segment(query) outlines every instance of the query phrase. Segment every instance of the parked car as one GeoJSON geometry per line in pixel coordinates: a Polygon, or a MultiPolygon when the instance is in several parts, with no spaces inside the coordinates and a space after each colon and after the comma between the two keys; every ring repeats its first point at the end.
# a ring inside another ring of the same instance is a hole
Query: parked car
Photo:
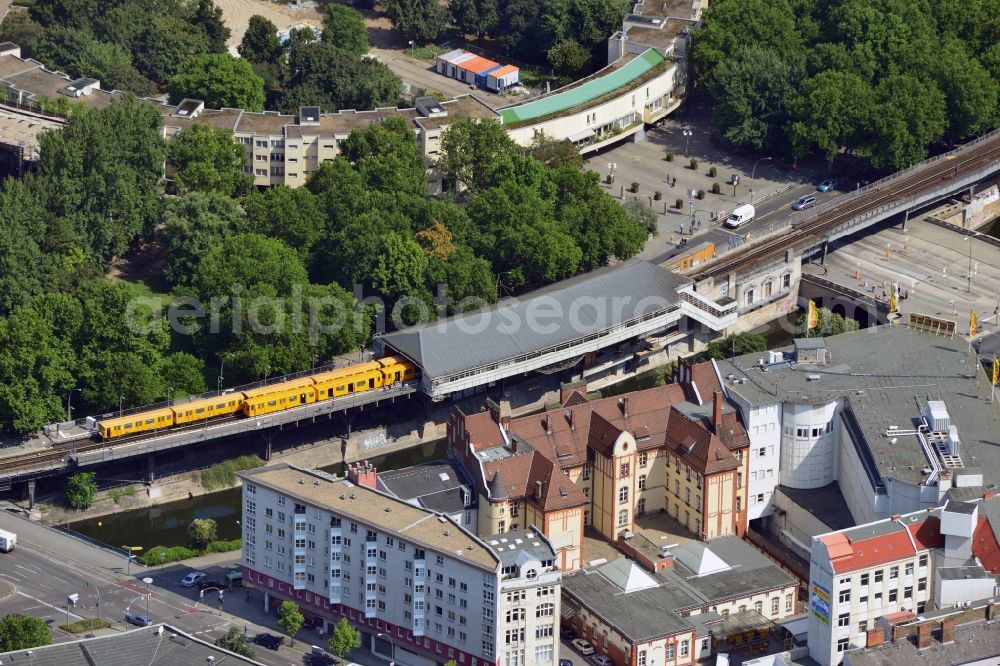
{"type": "Polygon", "coordinates": [[[609,657],[602,655],[592,655],[590,658],[591,661],[598,666],[613,666],[613,662],[609,657]]]}
{"type": "Polygon", "coordinates": [[[578,638],[573,640],[571,644],[581,655],[586,656],[594,654],[595,651],[593,647],[590,643],[583,639],[578,638]]]}
{"type": "Polygon", "coordinates": [[[827,192],[835,189],[838,185],[837,179],[831,179],[833,178],[822,181],[817,187],[817,190],[821,192],[827,192]]]}
{"type": "Polygon", "coordinates": [[[571,660],[567,659],[559,659],[559,666],[573,666],[573,662],[571,660]]]}
{"type": "Polygon", "coordinates": [[[262,633],[255,635],[253,642],[256,644],[271,650],[278,650],[283,643],[284,637],[266,633],[262,633]]]}
{"type": "Polygon", "coordinates": [[[560,637],[565,640],[570,640],[576,637],[576,633],[575,629],[571,626],[564,626],[560,628],[560,637]]]}
{"type": "Polygon", "coordinates": [[[200,591],[211,588],[217,588],[221,590],[227,588],[224,584],[218,581],[205,578],[197,581],[197,587],[200,591]]]}
{"type": "Polygon", "coordinates": [[[151,620],[148,616],[139,614],[134,614],[126,611],[125,618],[126,623],[141,627],[145,627],[152,624],[151,620]]]}
{"type": "Polygon", "coordinates": [[[816,196],[804,196],[800,198],[792,204],[792,209],[798,211],[804,210],[815,206],[817,201],[816,196]]]}
{"type": "Polygon", "coordinates": [[[208,575],[206,573],[197,571],[193,571],[186,575],[180,582],[181,585],[187,587],[191,587],[195,585],[198,581],[206,577],[208,575]]]}

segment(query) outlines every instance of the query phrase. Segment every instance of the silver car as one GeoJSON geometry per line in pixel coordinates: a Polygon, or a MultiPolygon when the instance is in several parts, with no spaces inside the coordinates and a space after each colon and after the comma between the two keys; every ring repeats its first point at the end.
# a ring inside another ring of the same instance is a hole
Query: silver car
{"type": "Polygon", "coordinates": [[[804,210],[815,206],[817,201],[815,196],[803,196],[792,204],[792,209],[798,211],[804,210]]]}

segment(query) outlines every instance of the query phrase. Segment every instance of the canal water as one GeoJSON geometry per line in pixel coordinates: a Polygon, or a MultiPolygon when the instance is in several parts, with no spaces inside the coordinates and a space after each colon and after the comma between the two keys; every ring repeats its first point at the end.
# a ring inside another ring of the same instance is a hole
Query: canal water
{"type": "MultiPolygon", "coordinates": [[[[143,509],[138,509],[72,523],[67,528],[114,547],[127,546],[140,546],[145,550],[160,545],[168,547],[186,545],[186,530],[192,520],[207,518],[217,521],[218,539],[234,539],[240,536],[241,487],[231,489],[143,509]]],[[[380,470],[399,469],[427,461],[441,459],[446,456],[446,439],[441,439],[400,451],[367,459],[380,470]]],[[[342,464],[322,468],[328,472],[340,474],[344,472],[342,464]]]]}

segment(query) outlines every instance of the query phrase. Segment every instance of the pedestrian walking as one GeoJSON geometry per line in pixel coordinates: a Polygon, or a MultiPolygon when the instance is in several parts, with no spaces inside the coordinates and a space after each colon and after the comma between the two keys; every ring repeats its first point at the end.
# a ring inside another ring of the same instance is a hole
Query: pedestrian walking
{"type": "Polygon", "coordinates": [[[244,627],[244,637],[247,637],[248,635],[248,627],[246,624],[244,627]]]}

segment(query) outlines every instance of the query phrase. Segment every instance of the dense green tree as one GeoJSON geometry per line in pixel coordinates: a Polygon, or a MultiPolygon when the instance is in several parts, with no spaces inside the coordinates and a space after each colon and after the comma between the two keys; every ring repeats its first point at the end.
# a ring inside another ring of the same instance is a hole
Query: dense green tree
{"type": "Polygon", "coordinates": [[[6,16],[0,26],[0,41],[8,41],[21,46],[23,57],[35,57],[32,48],[35,41],[44,33],[44,27],[34,20],[29,12],[11,11],[6,16]]]}
{"type": "Polygon", "coordinates": [[[277,186],[261,192],[252,192],[244,199],[242,206],[246,215],[246,226],[248,231],[280,239],[299,252],[300,256],[305,260],[309,255],[312,247],[322,232],[324,225],[324,214],[317,197],[305,188],[289,188],[285,186],[277,186]]]}
{"type": "Polygon", "coordinates": [[[391,117],[383,122],[352,131],[341,147],[341,153],[357,171],[368,188],[395,195],[409,194],[423,196],[426,191],[426,182],[424,158],[413,138],[413,131],[402,118],[391,117]]]}
{"type": "Polygon", "coordinates": [[[203,100],[209,108],[239,108],[248,111],[263,111],[265,98],[264,93],[264,81],[254,72],[250,63],[244,60],[235,58],[227,53],[201,55],[182,65],[168,83],[167,88],[170,101],[175,104],[187,97],[203,100]]]}
{"type": "Polygon", "coordinates": [[[29,303],[19,306],[5,318],[0,318],[0,430],[31,433],[45,424],[63,420],[66,416],[64,398],[75,385],[76,354],[72,342],[82,315],[77,301],[66,295],[41,296],[29,303]]]}
{"type": "Polygon", "coordinates": [[[812,146],[816,146],[831,163],[843,147],[859,145],[872,118],[874,99],[874,94],[869,84],[855,73],[827,70],[804,82],[800,93],[795,95],[790,105],[793,121],[790,126],[792,147],[798,155],[803,155],[812,146]]]}
{"type": "Polygon", "coordinates": [[[246,294],[260,286],[266,286],[271,293],[278,296],[289,296],[295,286],[301,286],[307,283],[306,271],[296,253],[283,242],[257,234],[239,234],[224,238],[204,255],[195,270],[190,283],[205,303],[212,297],[228,297],[233,295],[234,287],[246,294]]]}
{"type": "Polygon", "coordinates": [[[322,40],[331,44],[356,57],[360,57],[368,52],[369,48],[368,33],[362,14],[353,8],[339,4],[328,4],[324,10],[322,40]]]}
{"type": "Polygon", "coordinates": [[[288,90],[281,100],[281,108],[288,113],[296,113],[301,105],[316,105],[325,110],[349,109],[364,110],[394,105],[398,102],[401,88],[401,80],[383,63],[371,58],[359,57],[339,48],[328,41],[304,43],[291,52],[289,63],[291,74],[288,81],[288,90]]]}
{"type": "Polygon", "coordinates": [[[346,618],[342,617],[333,628],[331,634],[331,638],[328,645],[329,649],[343,662],[347,654],[361,646],[361,633],[351,625],[346,618]]]}
{"type": "Polygon", "coordinates": [[[249,644],[246,636],[237,626],[230,626],[225,635],[215,640],[214,645],[234,653],[254,660],[256,656],[255,650],[249,644]]]}
{"type": "Polygon", "coordinates": [[[547,55],[548,60],[556,74],[567,81],[571,81],[590,63],[591,53],[572,38],[558,41],[548,50],[547,55]]]}
{"type": "Polygon", "coordinates": [[[480,38],[493,33],[496,29],[499,19],[498,13],[499,9],[498,4],[495,0],[452,0],[449,4],[452,20],[464,34],[472,34],[480,38]]]}
{"type": "Polygon", "coordinates": [[[193,22],[202,29],[206,37],[209,51],[213,53],[221,54],[226,52],[226,44],[231,32],[222,19],[223,12],[221,8],[215,6],[213,0],[199,0],[193,18],[193,22]]]}
{"type": "Polygon", "coordinates": [[[233,233],[242,219],[242,215],[234,200],[224,193],[211,192],[192,192],[176,197],[170,198],[166,201],[162,224],[159,231],[167,260],[163,275],[172,285],[188,283],[202,257],[224,237],[233,233]]]}
{"type": "Polygon", "coordinates": [[[79,472],[72,475],[67,479],[64,491],[64,495],[67,503],[71,508],[79,510],[90,508],[92,505],[98,489],[95,479],[96,475],[92,472],[79,472]]]}
{"type": "Polygon", "coordinates": [[[922,81],[910,75],[898,75],[884,78],[876,88],[874,119],[868,138],[867,153],[875,166],[900,170],[926,158],[929,144],[943,135],[946,128],[946,101],[943,94],[932,82],[922,81]]]}
{"type": "Polygon", "coordinates": [[[798,73],[778,52],[762,46],[752,44],[737,51],[732,57],[715,68],[712,78],[712,93],[715,100],[715,120],[722,126],[726,138],[735,145],[759,150],[782,145],[784,128],[788,118],[787,104],[796,84],[798,73]]]}
{"type": "Polygon", "coordinates": [[[252,63],[266,63],[277,64],[282,57],[283,49],[278,36],[277,27],[265,17],[256,14],[250,17],[247,29],[237,49],[241,57],[252,63]]]}
{"type": "Polygon", "coordinates": [[[428,283],[435,297],[445,294],[450,301],[447,314],[473,309],[483,303],[491,303],[498,298],[496,281],[489,262],[475,255],[469,247],[459,246],[446,258],[429,255],[427,270],[428,283]]]}
{"type": "Polygon", "coordinates": [[[105,90],[119,89],[142,94],[149,94],[155,91],[155,85],[140,74],[132,65],[132,54],[123,46],[98,40],[89,30],[52,26],[33,42],[31,49],[32,55],[54,69],[62,70],[74,77],[92,77],[98,79],[105,90]]]}
{"type": "Polygon", "coordinates": [[[192,549],[200,551],[206,549],[209,543],[217,539],[217,525],[215,520],[211,519],[194,519],[189,523],[186,533],[188,544],[192,549]]]}
{"type": "Polygon", "coordinates": [[[304,619],[298,606],[295,602],[289,601],[283,601],[279,607],[279,615],[278,624],[290,639],[292,647],[294,643],[295,636],[304,623],[304,619]]]}
{"type": "Polygon", "coordinates": [[[532,144],[526,151],[528,155],[549,167],[553,168],[563,165],[582,167],[583,159],[575,146],[568,139],[558,140],[541,135],[535,137],[532,144]]]}
{"type": "Polygon", "coordinates": [[[174,170],[173,183],[178,192],[215,192],[228,196],[239,196],[248,192],[252,185],[252,176],[243,172],[246,160],[246,152],[243,146],[234,140],[232,131],[203,124],[195,124],[174,137],[167,147],[167,157],[174,170]]]}
{"type": "Polygon", "coordinates": [[[368,268],[372,286],[378,293],[391,300],[406,296],[422,297],[426,295],[424,287],[424,280],[427,263],[427,257],[416,241],[401,234],[392,232],[380,237],[374,258],[374,264],[368,268]]]}
{"type": "Polygon", "coordinates": [[[29,649],[52,644],[51,630],[48,625],[40,618],[25,615],[11,614],[0,619],[0,652],[10,652],[29,649]]]}
{"type": "Polygon", "coordinates": [[[419,43],[427,43],[435,40],[446,31],[449,16],[449,12],[446,6],[439,0],[385,0],[383,7],[393,26],[403,34],[406,38],[414,40],[419,43]]]}
{"type": "Polygon", "coordinates": [[[967,51],[966,47],[959,39],[950,39],[938,46],[935,52],[935,76],[938,87],[944,96],[948,120],[947,137],[954,141],[965,140],[983,133],[996,125],[1000,88],[987,69],[967,51]]]}
{"type": "Polygon", "coordinates": [[[171,399],[184,396],[201,394],[207,391],[205,380],[205,364],[202,359],[185,352],[175,352],[162,358],[159,370],[162,381],[167,390],[167,397],[171,399]]]}
{"type": "Polygon", "coordinates": [[[133,54],[135,67],[146,77],[159,83],[166,83],[184,65],[188,63],[194,58],[210,52],[208,40],[204,32],[181,16],[175,15],[156,15],[151,20],[142,22],[143,30],[137,37],[133,54]]]}
{"type": "Polygon", "coordinates": [[[164,157],[159,111],[152,105],[127,96],[100,110],[74,113],[61,132],[44,133],[39,138],[41,153],[33,186],[51,215],[65,223],[76,237],[75,245],[89,258],[99,262],[106,262],[126,249],[131,240],[144,230],[149,230],[159,216],[160,179],[164,157]]]}
{"type": "Polygon", "coordinates": [[[439,164],[445,176],[453,182],[461,183],[472,192],[477,192],[491,185],[490,178],[497,162],[522,152],[499,123],[472,119],[462,119],[452,124],[443,134],[441,141],[442,157],[439,164]]]}
{"type": "Polygon", "coordinates": [[[47,285],[48,269],[51,259],[45,256],[40,244],[46,236],[46,212],[43,204],[28,185],[23,180],[7,179],[0,194],[0,315],[6,314],[15,306],[27,302],[32,296],[41,292],[47,285]]]}

